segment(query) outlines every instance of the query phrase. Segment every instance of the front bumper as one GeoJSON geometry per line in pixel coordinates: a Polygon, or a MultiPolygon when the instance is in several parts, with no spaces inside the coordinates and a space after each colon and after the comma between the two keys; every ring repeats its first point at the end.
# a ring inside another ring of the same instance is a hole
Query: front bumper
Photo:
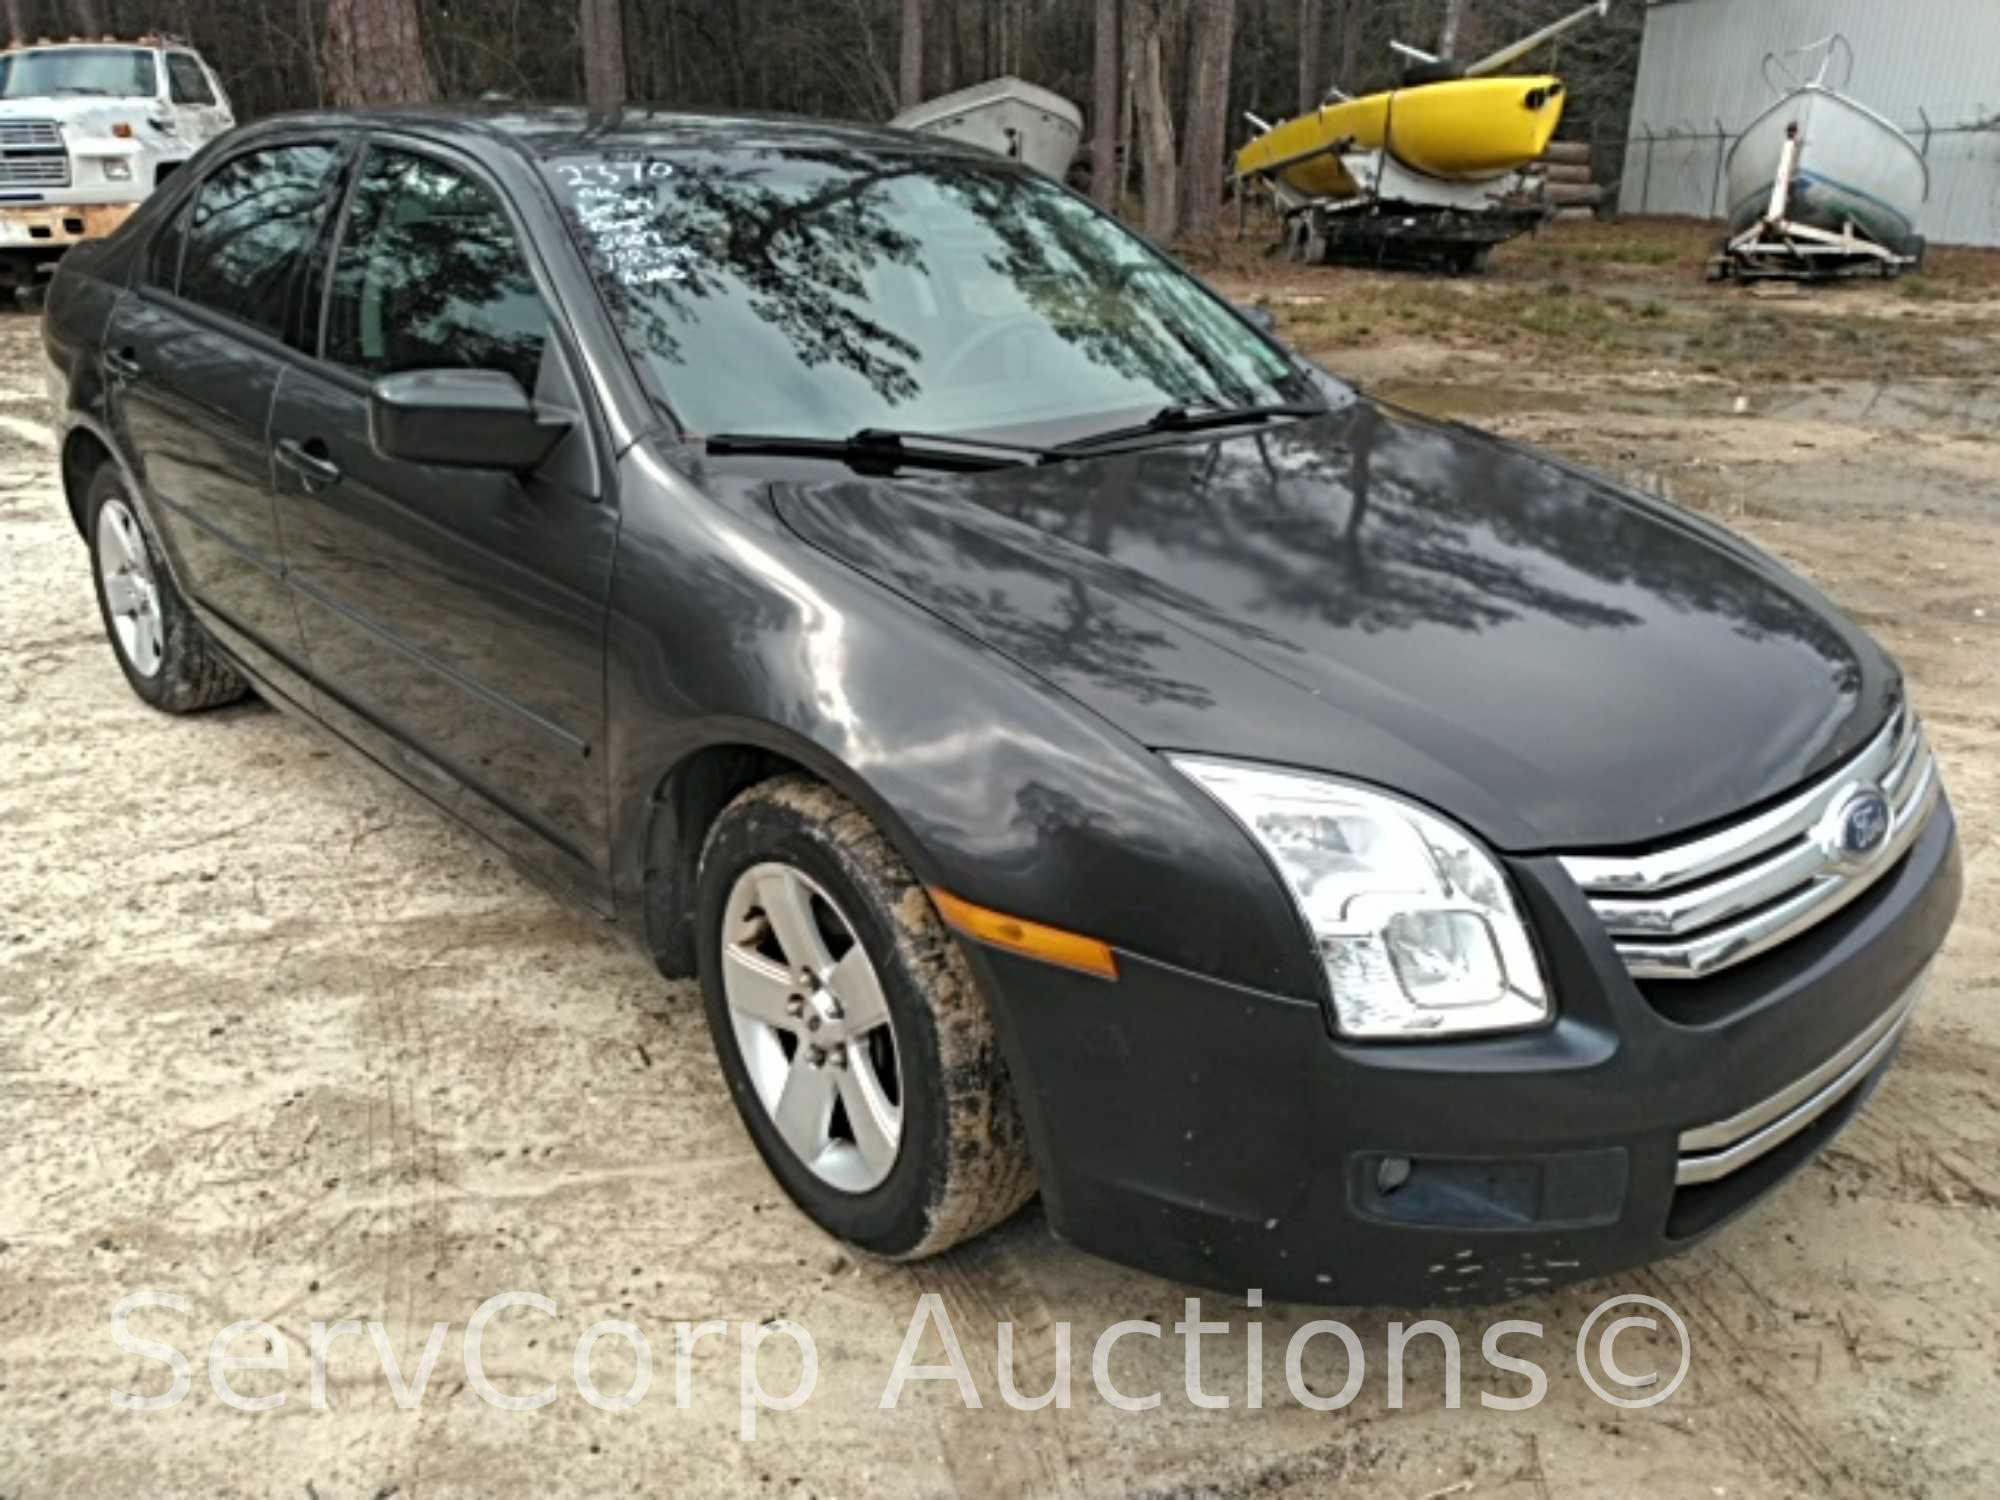
{"type": "Polygon", "coordinates": [[[983,948],[972,955],[993,1005],[1034,1146],[1051,1228],[1080,1248],[1185,1282],[1303,1302],[1415,1305],[1502,1300],[1651,1261],[1681,1250],[1757,1200],[1812,1157],[1855,1114],[1888,1067],[1917,986],[1955,916],[1963,883],[1954,819],[1943,804],[1898,867],[1852,906],[1788,945],[1699,985],[1668,989],[1634,982],[1576,887],[1552,858],[1513,865],[1560,1001],[1557,1024],[1537,1033],[1436,1044],[1354,1046],[1331,1035],[1319,1003],[1248,991],[1120,953],[1121,978],[1111,983],[983,948]]]}
{"type": "Polygon", "coordinates": [[[109,203],[0,203],[0,252],[58,252],[76,243],[108,236],[124,223],[138,208],[137,201],[109,203]]]}

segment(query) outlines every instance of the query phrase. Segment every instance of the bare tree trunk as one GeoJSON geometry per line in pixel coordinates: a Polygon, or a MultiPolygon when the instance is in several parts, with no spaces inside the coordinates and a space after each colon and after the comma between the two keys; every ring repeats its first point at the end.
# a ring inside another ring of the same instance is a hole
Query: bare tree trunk
{"type": "Polygon", "coordinates": [[[1092,175],[1092,196],[1100,206],[1110,211],[1117,207],[1119,182],[1117,160],[1120,91],[1119,0],[1096,0],[1095,11],[1092,175]]]}
{"type": "Polygon", "coordinates": [[[593,111],[608,113],[617,109],[628,99],[627,69],[622,0],[581,0],[579,22],[587,103],[593,111]]]}
{"type": "Polygon", "coordinates": [[[98,37],[106,34],[102,7],[98,0],[69,0],[69,6],[75,26],[80,34],[91,37],[98,37]]]}
{"type": "Polygon", "coordinates": [[[1144,173],[1144,230],[1161,241],[1172,237],[1179,225],[1178,198],[1179,174],[1175,127],[1168,95],[1165,39],[1163,35],[1174,0],[1129,0],[1133,18],[1134,106],[1144,173]]]}
{"type": "Polygon", "coordinates": [[[1358,64],[1358,44],[1361,27],[1354,0],[1337,0],[1340,34],[1339,75],[1335,82],[1344,91],[1352,93],[1357,89],[1356,69],[1358,64]]]}
{"type": "Polygon", "coordinates": [[[8,41],[17,44],[28,41],[31,35],[26,13],[27,0],[6,0],[6,10],[8,26],[8,41]]]}
{"type": "Polygon", "coordinates": [[[1463,0],[1446,0],[1438,51],[1440,58],[1450,58],[1455,55],[1463,9],[1463,0]]]}
{"type": "Polygon", "coordinates": [[[416,0],[327,0],[326,68],[332,102],[347,107],[435,100],[437,92],[423,47],[416,0]]]}
{"type": "Polygon", "coordinates": [[[924,75],[923,84],[926,97],[952,91],[956,87],[957,63],[957,26],[951,0],[929,0],[923,26],[924,75]]]}
{"type": "Polygon", "coordinates": [[[1179,195],[1179,229],[1184,233],[1208,233],[1214,228],[1220,209],[1227,151],[1229,83],[1237,0],[1193,0],[1193,27],[1189,61],[1182,182],[1179,195]]]}
{"type": "Polygon", "coordinates": [[[1315,110],[1325,91],[1326,83],[1323,77],[1322,29],[1321,25],[1324,0],[1298,0],[1298,88],[1297,111],[1302,115],[1315,110]]]}
{"type": "Polygon", "coordinates": [[[924,96],[924,25],[927,0],[902,0],[901,13],[900,67],[899,94],[901,106],[906,109],[920,103],[924,96]]]}
{"type": "Polygon", "coordinates": [[[1121,204],[1129,200],[1133,167],[1137,157],[1136,142],[1136,113],[1137,71],[1134,34],[1131,18],[1133,10],[1144,0],[1122,0],[1121,38],[1122,66],[1119,113],[1119,145],[1117,153],[1117,201],[1121,204]]]}

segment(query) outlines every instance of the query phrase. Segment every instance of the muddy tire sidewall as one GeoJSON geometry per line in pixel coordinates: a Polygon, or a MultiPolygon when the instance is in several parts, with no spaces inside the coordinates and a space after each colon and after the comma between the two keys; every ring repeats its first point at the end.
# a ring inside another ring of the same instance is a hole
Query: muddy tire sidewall
{"type": "Polygon", "coordinates": [[[823,1228],[865,1251],[891,1258],[913,1258],[946,1248],[1006,1217],[1034,1192],[1025,1141],[983,1001],[926,891],[865,814],[830,789],[806,777],[787,777],[750,789],[724,809],[703,848],[697,880],[696,922],[700,972],[708,1021],[728,1087],[762,1158],[793,1200],[823,1228]],[[878,973],[897,1043],[903,1118],[898,1158],[885,1180],[865,1193],[844,1192],[823,1181],[784,1142],[750,1081],[737,1042],[721,980],[722,920],[729,892],[743,871],[771,860],[795,866],[823,888],[847,918],[878,973]]]}

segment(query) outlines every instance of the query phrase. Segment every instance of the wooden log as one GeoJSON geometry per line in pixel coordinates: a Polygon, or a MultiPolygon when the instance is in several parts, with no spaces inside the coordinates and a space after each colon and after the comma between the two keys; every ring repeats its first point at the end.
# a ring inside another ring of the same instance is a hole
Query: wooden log
{"type": "Polygon", "coordinates": [[[1588,142],[1554,141],[1546,149],[1542,159],[1551,162],[1559,162],[1569,164],[1588,163],[1591,156],[1591,148],[1588,142]]]}
{"type": "Polygon", "coordinates": [[[1592,179],[1592,169],[1588,163],[1567,163],[1551,161],[1544,161],[1537,166],[1548,182],[1577,183],[1589,183],[1592,179]]]}
{"type": "Polygon", "coordinates": [[[1605,194],[1601,185],[1593,184],[1548,183],[1545,189],[1545,199],[1551,204],[1561,207],[1598,204],[1605,194]]]}
{"type": "Polygon", "coordinates": [[[1556,209],[1554,219],[1559,222],[1594,221],[1598,216],[1597,210],[1590,207],[1575,206],[1556,209]]]}

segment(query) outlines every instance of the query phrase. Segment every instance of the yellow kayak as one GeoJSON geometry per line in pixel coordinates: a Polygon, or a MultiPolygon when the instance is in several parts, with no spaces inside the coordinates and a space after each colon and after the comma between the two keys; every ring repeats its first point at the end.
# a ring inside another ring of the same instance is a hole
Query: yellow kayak
{"type": "Polygon", "coordinates": [[[1556,130],[1563,110],[1564,90],[1559,78],[1545,75],[1458,79],[1414,86],[1326,104],[1314,113],[1281,122],[1241,150],[1235,162],[1239,174],[1275,171],[1288,186],[1315,197],[1350,197],[1362,191],[1331,147],[1359,151],[1386,148],[1401,165],[1428,176],[1461,181],[1496,177],[1522,167],[1542,154],[1556,130]]]}

